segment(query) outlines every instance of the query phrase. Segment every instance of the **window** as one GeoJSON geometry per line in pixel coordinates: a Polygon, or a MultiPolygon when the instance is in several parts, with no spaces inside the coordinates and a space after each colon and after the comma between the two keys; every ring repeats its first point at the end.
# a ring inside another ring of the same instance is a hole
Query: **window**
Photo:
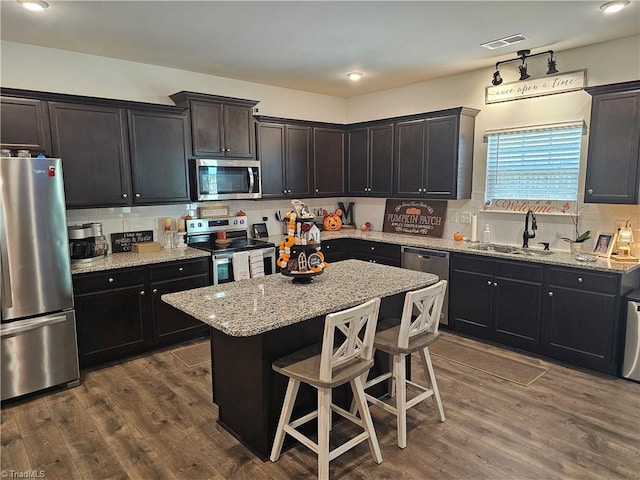
{"type": "Polygon", "coordinates": [[[503,199],[556,200],[577,201],[578,179],[581,151],[581,139],[583,132],[583,122],[570,123],[527,127],[516,130],[505,130],[486,132],[485,137],[488,144],[485,200],[503,199]]]}

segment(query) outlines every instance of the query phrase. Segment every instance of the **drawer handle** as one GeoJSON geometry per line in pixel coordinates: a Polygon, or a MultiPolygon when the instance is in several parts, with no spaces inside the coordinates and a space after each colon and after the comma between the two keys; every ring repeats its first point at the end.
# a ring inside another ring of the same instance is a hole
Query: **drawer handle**
{"type": "Polygon", "coordinates": [[[113,283],[114,282],[114,278],[113,277],[109,277],[108,280],[109,283],[113,283]]]}
{"type": "Polygon", "coordinates": [[[494,287],[497,287],[498,285],[495,281],[493,284],[494,287]]]}
{"type": "Polygon", "coordinates": [[[183,267],[179,267],[178,270],[179,272],[183,272],[184,270],[184,268],[183,267]]]}
{"type": "Polygon", "coordinates": [[[123,193],[122,195],[123,196],[121,197],[126,199],[128,196],[128,194],[127,193],[123,193]]]}
{"type": "Polygon", "coordinates": [[[140,293],[141,296],[144,296],[145,295],[145,291],[143,289],[140,293]]]}
{"type": "Polygon", "coordinates": [[[583,278],[582,277],[578,277],[578,280],[577,278],[578,283],[582,283],[583,282],[583,278]]]}
{"type": "Polygon", "coordinates": [[[487,281],[487,285],[490,286],[492,285],[492,282],[491,281],[487,281]]]}
{"type": "Polygon", "coordinates": [[[554,295],[553,292],[549,291],[551,292],[548,292],[548,296],[551,297],[554,295]]]}
{"type": "Polygon", "coordinates": [[[152,291],[155,295],[158,291],[158,290],[154,288],[152,291]]]}
{"type": "Polygon", "coordinates": [[[588,189],[588,194],[593,194],[593,189],[588,189]]]}
{"type": "Polygon", "coordinates": [[[140,198],[142,196],[138,193],[136,193],[135,196],[136,198],[140,198]]]}

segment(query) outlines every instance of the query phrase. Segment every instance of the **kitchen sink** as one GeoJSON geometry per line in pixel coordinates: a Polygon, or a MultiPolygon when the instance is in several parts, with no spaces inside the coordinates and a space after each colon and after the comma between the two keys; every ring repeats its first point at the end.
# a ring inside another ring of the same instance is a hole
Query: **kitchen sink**
{"type": "Polygon", "coordinates": [[[472,250],[502,253],[525,256],[544,256],[551,255],[553,252],[549,250],[545,250],[526,248],[522,248],[508,245],[496,244],[481,244],[483,243],[469,247],[472,250]]]}

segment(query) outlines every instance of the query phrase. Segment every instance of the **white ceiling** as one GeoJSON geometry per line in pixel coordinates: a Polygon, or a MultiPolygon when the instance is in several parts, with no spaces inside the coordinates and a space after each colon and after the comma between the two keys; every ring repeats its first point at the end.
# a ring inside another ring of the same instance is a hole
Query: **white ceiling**
{"type": "MultiPolygon", "coordinates": [[[[50,47],[139,62],[341,97],[349,97],[485,67],[489,70],[497,61],[515,57],[515,50],[531,49],[533,53],[550,49],[560,52],[567,49],[640,34],[640,2],[634,0],[628,8],[615,15],[604,15],[598,6],[605,1],[320,1],[279,2],[275,1],[49,1],[51,7],[40,13],[27,12],[13,0],[1,0],[0,7],[2,40],[50,47]],[[519,32],[530,39],[515,45],[496,50],[483,49],[480,44],[519,32]],[[366,72],[366,77],[357,83],[347,80],[346,73],[354,70],[366,72]]],[[[558,68],[562,73],[562,56],[558,54],[558,68]]]]}

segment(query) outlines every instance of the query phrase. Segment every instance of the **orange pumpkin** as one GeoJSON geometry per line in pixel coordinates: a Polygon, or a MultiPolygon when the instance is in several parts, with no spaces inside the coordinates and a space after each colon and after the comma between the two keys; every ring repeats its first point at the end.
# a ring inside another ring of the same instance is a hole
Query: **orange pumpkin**
{"type": "Polygon", "coordinates": [[[331,231],[339,231],[342,225],[342,221],[340,217],[332,214],[330,214],[324,218],[323,223],[324,230],[331,231]]]}

